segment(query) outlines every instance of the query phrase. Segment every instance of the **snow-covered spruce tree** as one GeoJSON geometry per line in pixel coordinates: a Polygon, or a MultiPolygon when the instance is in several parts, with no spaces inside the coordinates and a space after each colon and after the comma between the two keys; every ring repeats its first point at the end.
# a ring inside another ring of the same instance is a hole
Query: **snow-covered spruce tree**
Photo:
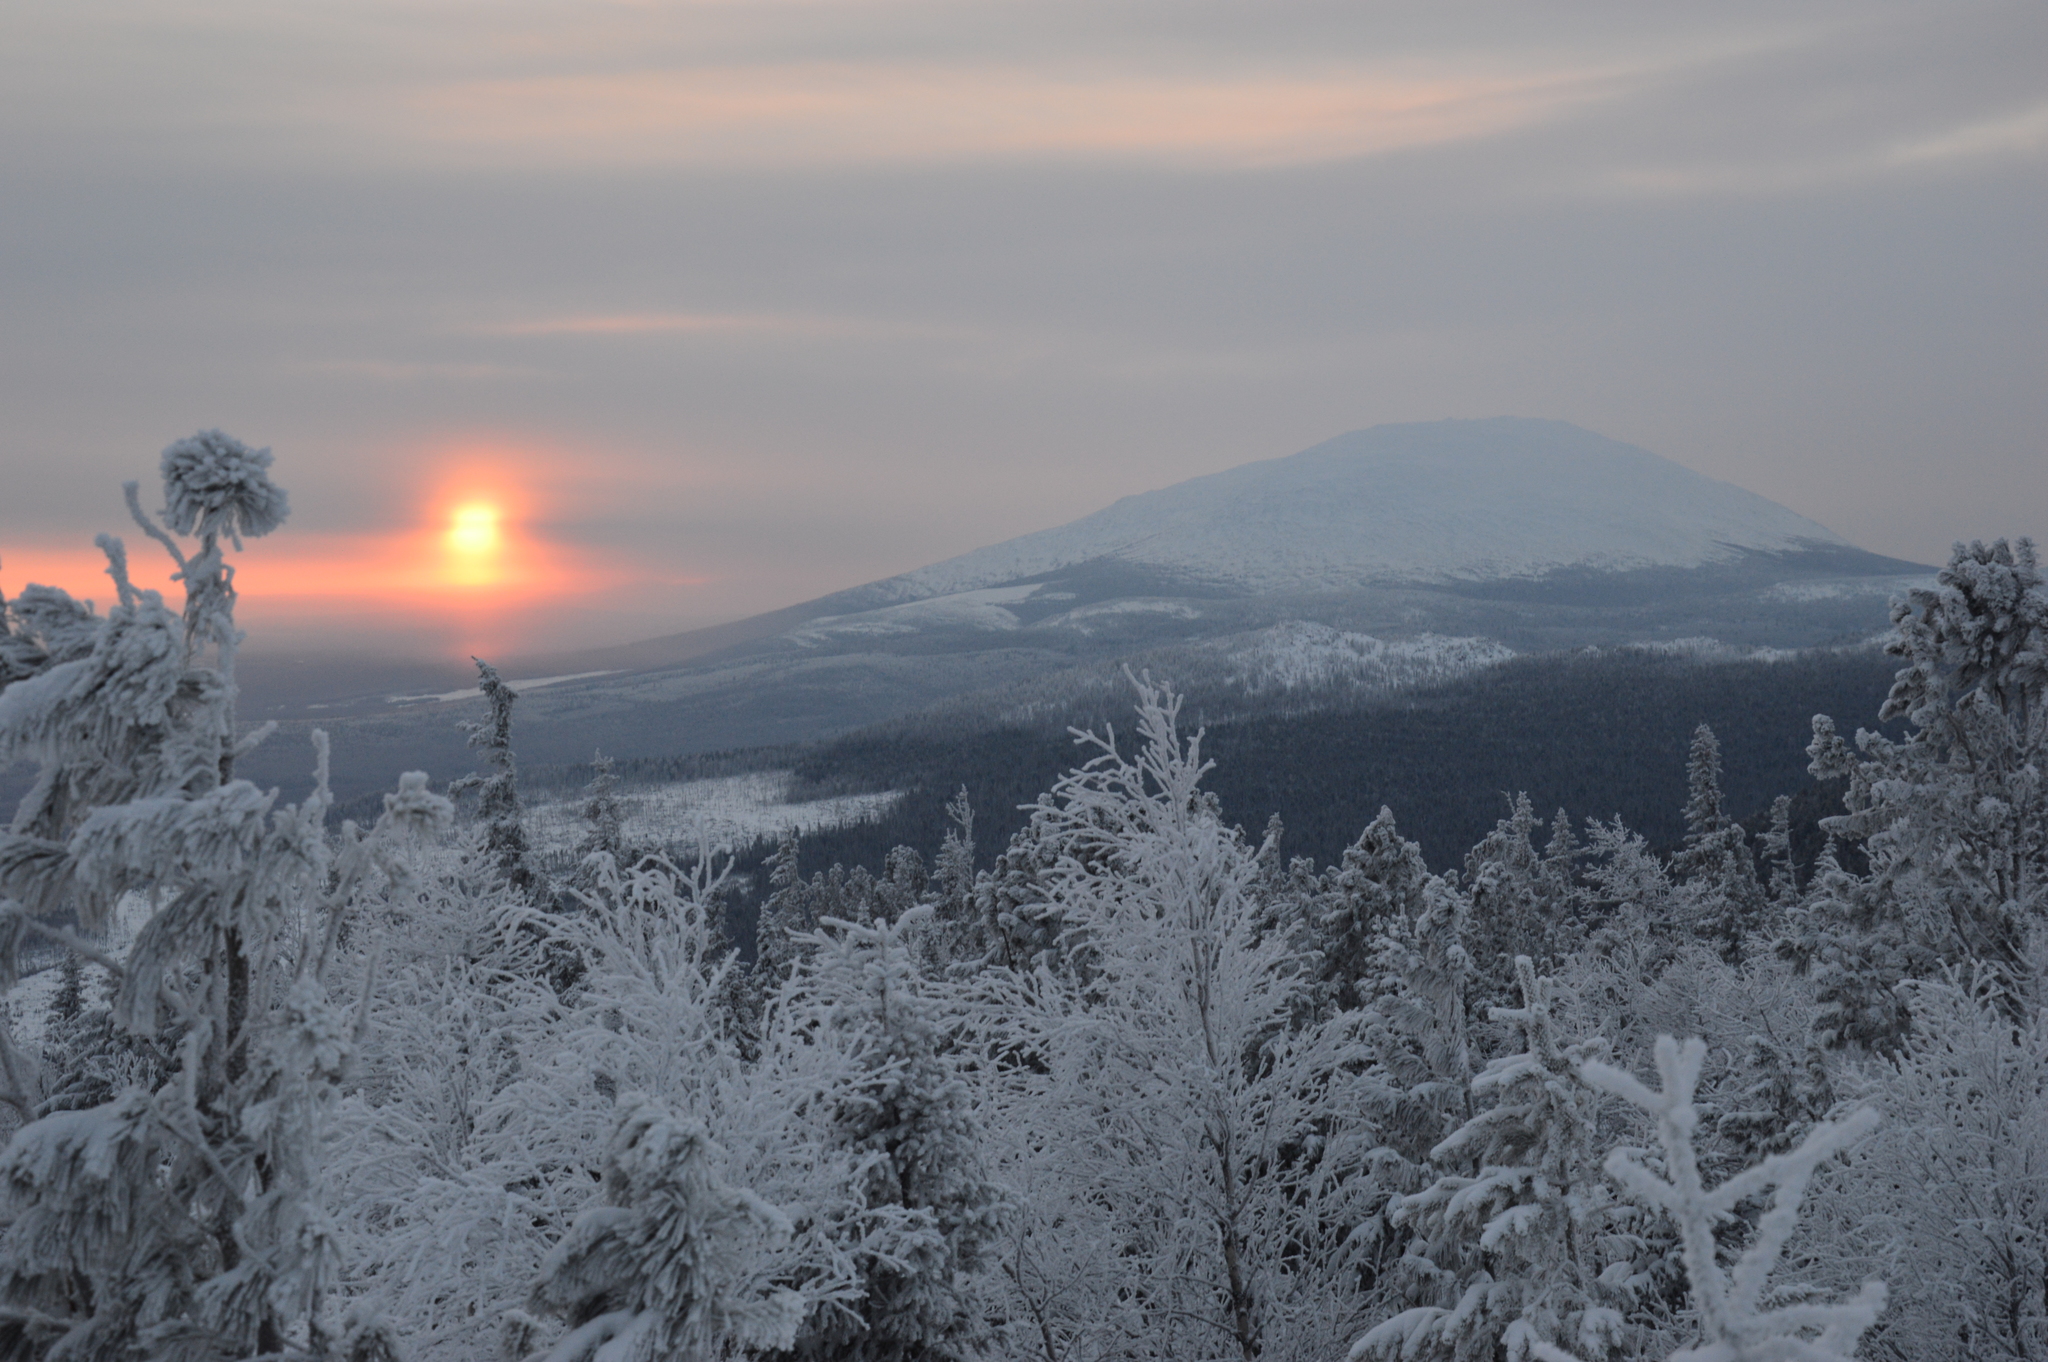
{"type": "Polygon", "coordinates": [[[933,912],[928,906],[909,913],[910,922],[858,924],[829,918],[814,936],[783,1006],[799,1009],[792,1025],[838,1055],[840,1070],[824,1100],[829,1109],[827,1140],[847,1154],[853,1180],[829,1214],[832,1232],[859,1271],[860,1298],[814,1312],[786,1353],[791,1362],[939,1362],[971,1355],[985,1332],[984,1299],[969,1285],[998,1229],[1001,1196],[984,1173],[980,1136],[940,1005],[927,991],[909,938],[933,912]]]}
{"type": "Polygon", "coordinates": [[[1350,1184],[1330,1208],[1350,1227],[1343,1253],[1334,1259],[1356,1273],[1364,1316],[1352,1321],[1345,1338],[1417,1301],[1418,1282],[1407,1261],[1416,1247],[1416,1226],[1392,1218],[1401,1197],[1423,1191],[1439,1174],[1430,1152],[1471,1116],[1472,1067],[1468,996],[1475,972],[1465,945],[1470,905],[1452,875],[1423,881],[1416,911],[1389,917],[1381,925],[1361,1008],[1337,1013],[1290,1047],[1313,1059],[1320,1053],[1343,1078],[1328,1085],[1332,1109],[1323,1113],[1317,1171],[1350,1172],[1350,1184]],[[1356,1153],[1345,1146],[1362,1139],[1370,1144],[1356,1153]]]}
{"type": "Polygon", "coordinates": [[[1641,835],[1628,829],[1617,815],[1611,822],[1588,821],[1584,860],[1584,914],[1589,929],[1573,972],[1578,979],[1580,994],[1608,1028],[1604,1033],[1619,1045],[1627,1043],[1628,1029],[1611,1025],[1613,1019],[1627,1017],[1639,991],[1655,984],[1686,947],[1686,934],[1672,929],[1686,911],[1683,897],[1641,835]],[[1582,967],[1597,962],[1598,968],[1590,973],[1582,967]]]}
{"type": "Polygon", "coordinates": [[[769,990],[789,975],[801,952],[797,939],[817,928],[818,913],[800,869],[800,841],[795,830],[784,830],[775,849],[762,866],[767,892],[757,915],[755,973],[769,990]]]}
{"type": "Polygon", "coordinates": [[[1839,1303],[1820,1303],[1798,1287],[1769,1282],[1799,1225],[1802,1198],[1818,1166],[1857,1143],[1878,1123],[1877,1113],[1868,1108],[1815,1127],[1794,1151],[1769,1157],[1708,1190],[1703,1184],[1695,1142],[1700,1117],[1693,1100],[1706,1054],[1705,1044],[1695,1038],[1682,1045],[1662,1035],[1654,1047],[1662,1088],[1653,1092],[1628,1072],[1594,1060],[1579,1069],[1585,1081],[1628,1102],[1655,1120],[1664,1172],[1653,1171],[1640,1150],[1618,1147],[1606,1158],[1606,1171],[1645,1206],[1664,1211],[1678,1227],[1699,1335],[1699,1345],[1672,1354],[1669,1362],[1848,1362],[1885,1303],[1885,1287],[1877,1280],[1867,1281],[1855,1298],[1839,1303]],[[1723,1267],[1717,1232],[1741,1204],[1771,1190],[1771,1203],[1731,1267],[1723,1267]]]}
{"type": "Polygon", "coordinates": [[[1902,742],[1859,730],[1854,752],[1825,716],[1815,718],[1810,770],[1818,779],[1846,778],[1845,813],[1823,823],[1832,835],[1859,842],[1870,861],[1870,874],[1809,904],[1791,933],[1790,947],[1801,959],[1826,961],[1825,996],[1839,1016],[1836,1033],[1894,1045],[1904,1016],[1893,991],[1902,980],[1937,978],[1943,967],[1981,962],[2016,976],[2025,972],[2026,939],[2048,916],[2048,591],[2031,540],[1959,546],[1931,589],[1917,589],[1892,608],[1895,635],[1886,651],[1905,660],[1879,716],[1909,725],[1902,742]]]}
{"type": "Polygon", "coordinates": [[[809,1304],[800,1293],[776,1282],[781,1248],[793,1234],[788,1216],[752,1192],[720,1180],[725,1155],[699,1120],[677,1118],[641,1093],[622,1096],[620,1120],[604,1159],[604,1204],[586,1209],[544,1263],[531,1300],[534,1310],[564,1319],[571,1331],[544,1354],[546,1362],[667,1362],[671,1359],[719,1359],[788,1346],[809,1304]]]}
{"type": "Polygon", "coordinates": [[[1291,1333],[1269,1330],[1268,1349],[1281,1353],[1322,1337],[1349,1338],[1396,1308],[1405,1282],[1397,1269],[1412,1232],[1389,1221],[1390,1206],[1432,1181],[1427,1154],[1464,1115],[1470,1072],[1465,1037],[1470,961],[1462,945],[1470,906],[1451,880],[1430,876],[1415,845],[1400,838],[1390,814],[1382,811],[1339,866],[1321,874],[1299,857],[1279,872],[1269,851],[1278,835],[1277,821],[1269,826],[1258,919],[1262,935],[1277,931],[1301,951],[1305,976],[1286,1034],[1267,1042],[1260,1114],[1272,1149],[1264,1173],[1288,1213],[1271,1219],[1295,1293],[1285,1314],[1291,1333]],[[1322,1290],[1321,1315],[1303,1309],[1311,1281],[1322,1290]],[[1339,979],[1354,1005],[1334,1006],[1339,979]]]}
{"type": "Polygon", "coordinates": [[[1392,811],[1384,806],[1316,887],[1316,892],[1306,900],[1305,947],[1316,952],[1316,986],[1322,1015],[1356,1008],[1365,1003],[1372,989],[1375,959],[1385,936],[1413,922],[1424,911],[1423,890],[1431,877],[1418,845],[1400,836],[1392,811]]]}
{"type": "Polygon", "coordinates": [[[1388,1145],[1414,1166],[1426,1165],[1431,1150],[1471,1116],[1470,1085],[1473,1074],[1469,1015],[1474,966],[1466,946],[1471,906],[1452,877],[1431,877],[1422,886],[1420,912],[1388,921],[1377,942],[1370,998],[1358,1017],[1361,1034],[1372,1059],[1364,1095],[1388,1145]]]}
{"type": "Polygon", "coordinates": [[[1476,1167],[1476,1173],[1446,1173],[1427,1189],[1397,1202],[1391,1219],[1415,1231],[1407,1263],[1439,1303],[1412,1306],[1363,1335],[1353,1349],[1353,1358],[1443,1359],[1504,1358],[1511,1362],[1543,1357],[1547,1348],[1568,1348],[1584,1358],[1622,1357],[1636,1343],[1625,1323],[1627,1260],[1615,1255],[1633,1208],[1617,1205],[1593,1155],[1599,1095],[1578,1077],[1578,1066],[1607,1052],[1604,1040],[1561,1041],[1552,1014],[1551,985],[1524,955],[1515,961],[1523,1007],[1492,1009],[1492,1018],[1521,1028],[1527,1048],[1495,1059],[1471,1082],[1474,1098],[1487,1104],[1431,1153],[1438,1167],[1476,1167]]]}
{"type": "Polygon", "coordinates": [[[957,969],[979,968],[985,956],[976,891],[974,828],[974,813],[967,790],[963,785],[945,807],[950,826],[936,856],[925,892],[933,911],[916,926],[915,949],[922,970],[931,977],[940,977],[957,969]]]}
{"type": "Polygon", "coordinates": [[[0,598],[0,690],[17,681],[25,680],[63,663],[80,659],[91,652],[102,623],[88,603],[77,602],[60,589],[30,584],[12,602],[0,598]]]}
{"type": "Polygon", "coordinates": [[[1060,958],[1063,925],[1046,896],[1045,877],[1060,858],[1059,834],[1051,817],[1041,809],[1033,809],[1025,826],[1019,829],[996,858],[990,870],[977,877],[975,894],[987,964],[1027,972],[1041,965],[1053,966],[1060,958]]]}
{"type": "Polygon", "coordinates": [[[593,854],[600,853],[611,858],[614,864],[624,864],[628,858],[624,832],[625,812],[615,791],[618,784],[616,761],[599,750],[592,755],[592,775],[583,792],[584,798],[579,814],[590,827],[574,849],[580,867],[593,854]]]}
{"type": "Polygon", "coordinates": [[[134,483],[126,488],[135,520],[171,553],[187,592],[182,618],[130,582],[121,541],[102,536],[119,602],[100,623],[46,594],[28,629],[45,656],[41,667],[0,694],[0,762],[30,755],[43,772],[0,843],[0,887],[7,894],[7,968],[24,929],[69,936],[50,924],[70,915],[88,935],[104,927],[125,895],[142,895],[153,910],[122,961],[71,938],[115,976],[114,1023],[162,1045],[172,1057],[154,1087],[134,1083],[98,1106],[54,1111],[17,1131],[0,1163],[7,1209],[0,1239],[0,1343],[9,1356],[188,1359],[321,1352],[326,1346],[323,1300],[336,1281],[336,1245],[322,1210],[321,1130],[351,1048],[347,1013],[329,1004],[322,979],[347,916],[400,869],[391,853],[405,831],[442,826],[453,811],[409,774],[368,837],[346,824],[337,847],[326,838],[326,747],[319,734],[314,794],[292,808],[232,777],[236,592],[221,543],[268,532],[284,518],[286,497],[267,477],[271,456],[211,431],[165,450],[162,523],[143,515],[134,483]],[[189,555],[173,535],[199,539],[189,555]]]}
{"type": "Polygon", "coordinates": [[[1794,856],[1792,841],[1790,796],[1780,795],[1774,799],[1771,809],[1771,825],[1759,842],[1759,857],[1769,869],[1767,892],[1772,909],[1780,917],[1797,902],[1800,888],[1799,869],[1794,856]]]}
{"type": "Polygon", "coordinates": [[[1304,980],[1290,946],[1256,930],[1257,851],[1220,821],[1213,798],[1201,790],[1200,738],[1178,732],[1179,699],[1146,678],[1136,678],[1140,749],[1127,755],[1111,735],[1082,735],[1099,754],[1060,780],[1036,808],[1044,846],[1059,847],[1058,860],[1038,873],[1048,920],[1064,923],[1059,956],[1025,971],[994,968],[975,978],[980,1004],[969,1034],[986,1059],[977,1071],[997,1174],[1018,1198],[999,1256],[1011,1293],[1003,1313],[1018,1326],[1005,1351],[1047,1357],[1203,1358],[1311,1355],[1338,1342],[1304,1343],[1329,1282],[1287,1273],[1284,1193],[1273,1173],[1276,1149],[1296,1123],[1268,1119],[1274,1092],[1289,1089],[1271,1075],[1268,1045],[1287,1019],[1304,980]],[[1313,1310],[1300,1307],[1303,1292],[1319,1297],[1313,1310]]]}
{"type": "Polygon", "coordinates": [[[529,899],[540,887],[533,869],[517,785],[517,767],[511,741],[511,709],[518,696],[502,679],[494,667],[480,659],[474,659],[479,673],[478,687],[487,702],[487,718],[463,723],[470,746],[479,750],[492,770],[489,775],[472,775],[451,783],[450,793],[459,795],[474,788],[478,797],[477,819],[482,829],[479,850],[486,872],[496,877],[512,894],[529,899]]]}
{"type": "Polygon", "coordinates": [[[770,894],[761,907],[757,928],[757,967],[767,988],[772,988],[811,950],[811,936],[826,919],[856,922],[894,921],[924,900],[928,878],[922,858],[912,847],[898,846],[890,850],[880,877],[859,865],[850,870],[838,863],[804,881],[797,871],[797,839],[787,833],[768,864],[770,894]]]}
{"type": "Polygon", "coordinates": [[[1722,760],[1719,743],[1710,726],[1699,724],[1691,740],[1687,767],[1688,800],[1683,813],[1687,831],[1670,867],[1691,900],[1689,915],[1697,931],[1716,943],[1724,957],[1734,961],[1742,956],[1744,940],[1762,928],[1766,901],[1743,827],[1725,813],[1721,786],[1722,760]]]}
{"type": "Polygon", "coordinates": [[[1895,1048],[1910,1026],[1906,985],[1915,969],[1930,975],[1941,974],[1941,963],[1928,951],[1908,951],[1903,939],[1874,939],[1865,932],[1881,921],[1873,906],[1878,892],[1867,877],[1851,874],[1840,862],[1836,837],[1829,836],[1815,865],[1809,884],[1786,914],[1786,930],[1777,943],[1778,954],[1810,979],[1816,1000],[1813,1022],[1814,1037],[1824,1046],[1887,1050],[1895,1048]]]}
{"type": "Polygon", "coordinates": [[[1541,962],[1553,961],[1568,942],[1574,942],[1584,903],[1575,878],[1579,849],[1562,809],[1557,814],[1547,849],[1538,851],[1535,840],[1542,830],[1527,794],[1517,794],[1510,802],[1509,814],[1466,855],[1464,885],[1471,902],[1470,948],[1478,971],[1475,987],[1480,998],[1508,1004],[1516,995],[1514,959],[1524,953],[1541,962]]]}

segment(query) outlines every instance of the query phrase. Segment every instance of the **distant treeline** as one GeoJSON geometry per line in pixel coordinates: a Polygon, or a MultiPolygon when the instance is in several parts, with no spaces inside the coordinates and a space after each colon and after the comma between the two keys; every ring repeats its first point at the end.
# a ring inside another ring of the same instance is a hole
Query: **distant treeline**
{"type": "MultiPolygon", "coordinates": [[[[1226,817],[1256,833],[1276,813],[1286,826],[1282,852],[1332,863],[1384,804],[1435,868],[1451,868],[1506,813],[1511,795],[1526,790],[1543,818],[1563,807],[1579,827],[1587,817],[1621,818],[1656,847],[1669,847],[1682,837],[1687,745],[1698,724],[1710,724],[1722,744],[1727,808],[1760,826],[1775,796],[1794,795],[1803,861],[1819,848],[1816,819],[1840,811],[1839,792],[1818,789],[1805,771],[1812,716],[1827,712],[1848,732],[1872,726],[1898,663],[1871,650],[1772,662],[1706,662],[1623,653],[1527,657],[1427,691],[1308,713],[1266,714],[1209,721],[1202,751],[1217,764],[1205,785],[1220,797],[1226,817]]],[[[883,818],[812,834],[802,840],[805,873],[836,863],[879,868],[891,847],[905,843],[930,854],[947,826],[943,805],[964,785],[975,808],[978,859],[983,865],[1026,820],[1021,809],[1086,754],[1067,734],[1039,726],[968,729],[912,719],[822,742],[795,756],[796,798],[895,788],[907,793],[883,818]]],[[[1206,716],[1189,712],[1190,729],[1206,716]]]]}
{"type": "MultiPolygon", "coordinates": [[[[1580,830],[1588,818],[1621,819],[1662,851],[1683,837],[1687,747],[1698,724],[1712,726],[1723,749],[1725,806],[1757,835],[1777,795],[1793,796],[1794,857],[1809,867],[1823,842],[1817,820],[1841,811],[1840,791],[1809,778],[1805,751],[1814,714],[1831,714],[1845,733],[1873,726],[1898,663],[1870,649],[1768,662],[1706,661],[1628,651],[1530,656],[1425,690],[1345,696],[1322,692],[1322,708],[1303,709],[1300,696],[1270,697],[1217,716],[1227,699],[1198,680],[1183,719],[1187,730],[1204,727],[1203,754],[1217,764],[1204,785],[1220,798],[1225,816],[1256,835],[1276,813],[1284,823],[1282,854],[1332,863],[1385,805],[1435,869],[1453,869],[1525,791],[1545,822],[1561,807],[1580,830]]],[[[1060,698],[1031,705],[1027,722],[994,720],[987,709],[956,703],[814,744],[679,756],[620,758],[615,767],[625,789],[774,769],[793,770],[792,801],[894,789],[904,794],[881,818],[804,835],[799,852],[804,875],[836,864],[880,870],[893,847],[906,845],[932,856],[949,825],[944,806],[964,786],[975,812],[976,862],[985,867],[1029,817],[1024,810],[1064,771],[1093,755],[1063,725],[1129,730],[1123,682],[1112,690],[1093,677],[1060,698]]],[[[749,942],[772,836],[737,851],[741,889],[731,906],[733,935],[749,942]]],[[[528,798],[563,798],[590,779],[588,764],[563,762],[521,769],[528,798]]],[[[381,801],[374,795],[337,809],[337,815],[372,820],[381,801]]]]}

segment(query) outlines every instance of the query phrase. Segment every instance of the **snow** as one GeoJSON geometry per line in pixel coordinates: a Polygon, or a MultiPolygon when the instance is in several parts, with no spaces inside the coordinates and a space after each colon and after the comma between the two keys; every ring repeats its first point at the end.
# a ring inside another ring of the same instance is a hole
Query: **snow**
{"type": "Polygon", "coordinates": [[[960,627],[999,631],[1016,630],[1022,621],[1004,606],[1028,599],[1041,588],[1036,584],[964,591],[848,615],[818,617],[785,636],[803,646],[812,646],[838,636],[904,634],[935,627],[960,627]]]}
{"type": "MultiPolygon", "coordinates": [[[[61,985],[61,952],[52,948],[39,954],[24,951],[22,965],[24,972],[15,987],[6,994],[4,1006],[13,1023],[17,1040],[30,1046],[41,1042],[48,1017],[49,1008],[61,985]]],[[[124,959],[136,936],[154,911],[147,896],[132,893],[121,896],[100,946],[111,958],[124,959]]],[[[90,1004],[101,999],[107,974],[102,966],[88,961],[84,967],[84,995],[90,1004]]]]}
{"type": "MultiPolygon", "coordinates": [[[[878,817],[901,797],[901,792],[868,793],[795,803],[787,802],[792,773],[784,769],[674,783],[637,791],[621,789],[616,794],[627,813],[624,823],[627,844],[659,846],[705,838],[713,845],[735,847],[791,829],[802,835],[878,817]]],[[[575,846],[587,829],[580,812],[585,799],[581,795],[533,804],[524,813],[529,842],[543,852],[565,851],[575,846]]]]}
{"type": "Polygon", "coordinates": [[[1847,546],[1833,531],[1761,496],[1563,422],[1500,418],[1384,426],[1348,434],[1290,457],[1250,464],[1123,499],[1075,522],[985,548],[876,584],[901,600],[948,597],[1097,560],[1117,560],[1256,593],[1340,590],[1374,582],[1476,580],[1531,576],[1570,567],[1613,570],[1660,566],[1693,567],[1736,559],[1744,552],[1847,546]]]}
{"type": "Polygon", "coordinates": [[[1802,655],[1801,650],[1776,648],[1763,646],[1751,647],[1729,644],[1709,636],[1695,636],[1675,639],[1639,642],[1626,645],[1626,650],[1698,661],[1724,662],[1739,661],[1780,662],[1794,660],[1802,655]]]}
{"type": "Polygon", "coordinates": [[[1512,659],[1514,651],[1490,639],[1426,634],[1392,642],[1307,621],[1290,621],[1225,644],[1232,669],[1229,679],[1252,693],[1342,684],[1389,689],[1446,681],[1512,659]]]}
{"type": "Polygon", "coordinates": [[[1782,603],[1805,603],[1827,600],[1841,600],[1868,597],[1903,597],[1912,589],[1933,586],[1933,574],[1814,581],[1794,581],[1775,584],[1761,593],[1764,600],[1782,603]]]}
{"type": "Polygon", "coordinates": [[[1201,611],[1187,602],[1173,599],[1130,598],[1094,603],[1076,608],[1044,621],[1040,628],[1067,628],[1083,634],[1092,633],[1104,623],[1137,615],[1158,615],[1181,620],[1192,620],[1200,617],[1201,611]]]}
{"type": "MultiPolygon", "coordinates": [[[[505,683],[519,694],[568,682],[616,674],[615,669],[514,680],[505,683]]],[[[482,693],[477,686],[472,685],[457,690],[429,695],[394,695],[386,697],[389,703],[442,703],[479,698],[482,693]]]]}

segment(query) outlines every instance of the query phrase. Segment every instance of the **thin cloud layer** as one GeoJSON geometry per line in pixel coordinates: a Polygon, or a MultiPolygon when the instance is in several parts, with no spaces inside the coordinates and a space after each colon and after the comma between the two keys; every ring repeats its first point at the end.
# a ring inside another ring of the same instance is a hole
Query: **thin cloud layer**
{"type": "Polygon", "coordinates": [[[1068,157],[1230,167],[1294,164],[1371,155],[1500,133],[1610,92],[1616,74],[1568,72],[1492,77],[1400,78],[1362,68],[1203,79],[1138,72],[1065,72],[1008,68],[817,63],[783,67],[493,79],[421,92],[380,132],[419,151],[509,165],[791,167],[1068,157]]]}
{"type": "MultiPolygon", "coordinates": [[[[345,5],[27,0],[0,13],[0,173],[6,174],[0,582],[31,552],[77,551],[122,519],[116,488],[175,436],[216,424],[274,448],[299,516],[264,551],[358,585],[413,616],[441,474],[486,444],[534,498],[522,523],[582,585],[506,617],[536,635],[589,626],[611,642],[770,609],[1085,514],[1118,497],[1386,421],[1510,413],[1569,418],[1773,497],[1874,549],[1927,561],[1955,537],[2043,530],[2048,490],[2038,475],[2048,291],[2038,226],[2048,212],[2048,12],[2037,6],[1899,0],[1783,5],[1238,6],[1205,0],[900,4],[365,0],[345,5]]],[[[271,618],[353,639],[378,626],[321,591],[299,590],[271,618]]]]}

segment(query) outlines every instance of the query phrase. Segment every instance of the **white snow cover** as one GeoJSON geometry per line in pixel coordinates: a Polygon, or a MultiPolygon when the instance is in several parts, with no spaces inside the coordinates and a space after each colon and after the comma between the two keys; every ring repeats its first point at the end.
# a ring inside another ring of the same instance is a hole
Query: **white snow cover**
{"type": "MultiPolygon", "coordinates": [[[[712,845],[736,846],[790,829],[801,834],[859,822],[885,812],[900,796],[900,792],[860,794],[799,803],[786,802],[792,772],[783,769],[673,783],[639,791],[620,790],[618,797],[626,812],[624,831],[629,844],[649,846],[694,842],[701,836],[712,845]]],[[[588,829],[580,814],[586,798],[581,794],[530,806],[524,818],[531,843],[545,852],[572,848],[588,829]]]]}
{"type": "Polygon", "coordinates": [[[1559,421],[1496,418],[1381,426],[1344,435],[1293,456],[1243,466],[1123,499],[1080,520],[963,555],[877,584],[905,600],[947,596],[1106,558],[1150,566],[1254,592],[1338,590],[1372,582],[1512,578],[1573,566],[1613,570],[1657,566],[1695,567],[1735,558],[1743,551],[1846,546],[1846,541],[1819,524],[1742,488],[1698,474],[1658,456],[1559,421]]]}
{"type": "Polygon", "coordinates": [[[1774,585],[1761,592],[1763,599],[1774,602],[1795,603],[1868,597],[1905,597],[1912,589],[1933,587],[1934,575],[1926,574],[1835,580],[1782,582],[1774,585]]]}
{"type": "Polygon", "coordinates": [[[1343,683],[1387,689],[1444,681],[1512,659],[1514,651],[1490,639],[1425,634],[1392,642],[1307,621],[1288,621],[1250,635],[1226,641],[1232,670],[1230,679],[1252,693],[1343,683]]]}
{"type": "Polygon", "coordinates": [[[1094,603],[1076,608],[1043,621],[1041,627],[1070,629],[1085,635],[1094,633],[1108,623],[1123,621],[1134,615],[1158,615],[1181,620],[1194,620],[1203,613],[1195,606],[1183,600],[1160,598],[1129,598],[1094,603]]]}
{"type": "Polygon", "coordinates": [[[1801,650],[1760,646],[1752,647],[1728,644],[1709,636],[1693,636],[1676,639],[1638,642],[1626,645],[1626,650],[1694,660],[1722,662],[1739,661],[1780,662],[1794,660],[1807,654],[1801,650]]]}
{"type": "MultiPolygon", "coordinates": [[[[515,680],[504,683],[519,694],[568,682],[612,675],[614,671],[602,670],[587,672],[515,680]]],[[[391,703],[412,703],[421,702],[444,703],[481,698],[482,693],[476,685],[470,685],[453,691],[424,695],[392,695],[385,698],[391,703]]],[[[309,708],[326,708],[315,704],[309,708]]]]}
{"type": "Polygon", "coordinates": [[[1019,618],[1003,606],[1030,598],[1040,587],[1029,585],[965,591],[854,614],[818,617],[786,635],[801,646],[812,646],[833,637],[853,635],[883,635],[916,632],[925,628],[950,626],[1002,631],[1019,628],[1019,618]]]}

